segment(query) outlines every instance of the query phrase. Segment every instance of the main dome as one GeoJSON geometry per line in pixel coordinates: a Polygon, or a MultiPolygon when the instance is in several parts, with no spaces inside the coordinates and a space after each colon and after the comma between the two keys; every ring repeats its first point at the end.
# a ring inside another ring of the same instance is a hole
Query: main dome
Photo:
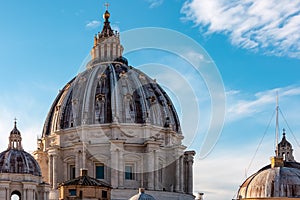
{"type": "Polygon", "coordinates": [[[149,123],[156,126],[171,128],[173,131],[180,132],[180,124],[174,107],[166,92],[156,82],[140,71],[128,65],[126,59],[119,58],[114,61],[107,63],[95,63],[91,62],[85,71],[81,73],[73,79],[60,91],[51,108],[44,125],[43,136],[49,135],[55,131],[83,125],[104,124],[116,122],[119,123],[133,123],[140,124],[149,123]]]}
{"type": "Polygon", "coordinates": [[[85,71],[79,74],[66,85],[59,93],[52,106],[46,119],[43,131],[43,136],[50,135],[56,131],[84,125],[105,124],[113,123],[128,124],[150,124],[161,127],[168,128],[181,134],[179,121],[174,107],[170,99],[166,93],[156,82],[140,71],[128,65],[127,59],[122,56],[123,48],[120,42],[119,33],[111,29],[109,20],[110,14],[106,10],[103,30],[94,36],[94,45],[91,51],[92,60],[87,65],[85,71]]]}

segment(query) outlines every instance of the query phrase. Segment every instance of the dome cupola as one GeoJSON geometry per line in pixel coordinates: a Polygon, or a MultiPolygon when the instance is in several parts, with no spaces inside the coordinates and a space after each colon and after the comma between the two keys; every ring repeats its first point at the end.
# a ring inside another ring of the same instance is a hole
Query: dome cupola
{"type": "Polygon", "coordinates": [[[22,139],[20,131],[17,129],[17,125],[16,120],[14,126],[14,127],[10,134],[9,138],[9,142],[8,149],[0,154],[0,173],[12,173],[27,174],[31,174],[37,176],[41,176],[41,171],[39,166],[37,162],[30,154],[23,150],[22,143],[21,144],[22,139]]]}
{"type": "Polygon", "coordinates": [[[112,30],[109,20],[110,15],[107,9],[104,15],[105,22],[102,31],[96,35],[94,45],[91,51],[92,59],[86,66],[86,70],[79,74],[73,79],[61,90],[53,104],[44,125],[43,136],[47,136],[57,131],[79,126],[84,125],[97,125],[114,123],[125,124],[151,124],[160,128],[165,128],[176,132],[181,133],[178,117],[174,106],[167,94],[158,83],[139,70],[129,65],[127,59],[122,56],[123,47],[120,43],[119,33],[112,30]]]}
{"type": "Polygon", "coordinates": [[[278,145],[278,154],[274,157],[271,158],[271,164],[268,165],[259,170],[259,171],[248,178],[245,181],[240,187],[238,194],[239,199],[260,199],[287,198],[300,199],[300,163],[295,161],[292,152],[292,145],[287,141],[286,136],[285,130],[283,130],[283,136],[281,141],[278,145]]]}

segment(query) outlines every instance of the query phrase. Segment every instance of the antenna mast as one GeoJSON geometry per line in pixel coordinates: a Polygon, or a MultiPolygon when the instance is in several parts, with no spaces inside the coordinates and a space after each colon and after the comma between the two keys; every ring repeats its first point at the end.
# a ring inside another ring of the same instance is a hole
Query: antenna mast
{"type": "Polygon", "coordinates": [[[278,97],[278,93],[277,91],[276,100],[276,157],[280,156],[279,155],[278,149],[278,145],[279,129],[279,123],[278,118],[279,108],[278,97]]]}

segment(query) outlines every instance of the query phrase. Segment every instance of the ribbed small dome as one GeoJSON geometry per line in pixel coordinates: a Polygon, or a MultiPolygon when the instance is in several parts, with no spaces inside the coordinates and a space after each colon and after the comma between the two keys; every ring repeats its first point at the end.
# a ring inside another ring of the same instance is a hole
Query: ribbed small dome
{"type": "Polygon", "coordinates": [[[0,153],[0,173],[13,173],[26,174],[30,174],[38,176],[41,176],[41,170],[38,163],[37,162],[33,157],[32,155],[23,150],[23,149],[21,141],[22,141],[21,132],[17,129],[17,125],[16,121],[15,121],[13,130],[10,132],[8,148],[7,150],[0,153]]]}
{"type": "Polygon", "coordinates": [[[14,128],[10,133],[11,135],[14,134],[20,135],[21,134],[19,130],[18,130],[16,126],[14,128]]]}
{"type": "Polygon", "coordinates": [[[244,199],[251,198],[256,198],[279,197],[289,197],[300,198],[300,164],[296,162],[284,162],[284,167],[276,167],[272,168],[270,164],[248,178],[246,180],[241,186],[239,190],[238,196],[240,196],[244,199]]]}
{"type": "Polygon", "coordinates": [[[12,149],[8,149],[0,154],[0,173],[14,173],[27,174],[31,174],[37,176],[41,176],[41,171],[39,166],[36,160],[28,153],[23,150],[12,149]]]}
{"type": "Polygon", "coordinates": [[[155,126],[172,128],[170,129],[181,134],[179,121],[174,107],[170,99],[164,90],[156,82],[140,71],[132,67],[127,65],[128,61],[124,58],[120,57],[113,62],[91,63],[87,66],[87,69],[72,80],[62,89],[55,100],[47,117],[44,127],[43,136],[49,135],[55,131],[83,125],[103,124],[114,123],[112,122],[131,124],[141,124],[148,123],[155,126]]]}

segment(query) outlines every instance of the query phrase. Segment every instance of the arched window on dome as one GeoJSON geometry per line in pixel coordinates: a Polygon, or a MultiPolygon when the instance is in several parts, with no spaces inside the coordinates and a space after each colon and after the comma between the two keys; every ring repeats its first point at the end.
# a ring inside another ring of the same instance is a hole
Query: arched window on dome
{"type": "Polygon", "coordinates": [[[60,122],[60,124],[58,124],[59,128],[67,128],[72,127],[74,126],[73,109],[73,92],[71,91],[67,100],[66,104],[64,106],[63,113],[64,113],[63,117],[60,122]]]}

